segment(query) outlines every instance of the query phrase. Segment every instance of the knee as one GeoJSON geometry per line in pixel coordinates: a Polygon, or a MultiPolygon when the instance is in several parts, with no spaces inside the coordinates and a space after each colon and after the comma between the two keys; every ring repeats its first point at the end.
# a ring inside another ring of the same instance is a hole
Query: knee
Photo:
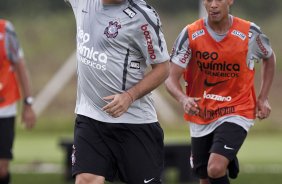
{"type": "Polygon", "coordinates": [[[0,164],[0,178],[3,178],[7,176],[8,174],[8,165],[6,164],[0,164]]]}
{"type": "Polygon", "coordinates": [[[91,179],[90,181],[90,178],[83,174],[78,174],[77,176],[76,174],[75,183],[76,184],[85,184],[90,183],[91,179]]]}
{"type": "Polygon", "coordinates": [[[0,178],[5,178],[8,174],[8,170],[5,168],[0,168],[0,178]]]}
{"type": "Polygon", "coordinates": [[[76,175],[75,184],[94,184],[92,183],[99,184],[104,184],[105,179],[104,178],[104,177],[91,174],[85,173],[80,174],[76,175]]]}
{"type": "Polygon", "coordinates": [[[226,174],[226,170],[222,165],[214,163],[210,164],[209,164],[207,169],[208,173],[208,176],[211,178],[219,178],[225,175],[226,174]]]}

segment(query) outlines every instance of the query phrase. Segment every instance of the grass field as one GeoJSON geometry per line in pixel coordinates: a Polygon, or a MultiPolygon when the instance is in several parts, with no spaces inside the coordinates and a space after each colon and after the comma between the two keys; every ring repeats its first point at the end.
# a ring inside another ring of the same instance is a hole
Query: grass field
{"type": "MultiPolygon", "coordinates": [[[[13,184],[70,184],[75,182],[69,182],[65,181],[61,174],[13,174],[13,184]]],[[[248,173],[241,173],[238,179],[234,180],[230,180],[232,184],[280,184],[282,183],[281,174],[277,174],[262,173],[258,174],[248,173]]],[[[172,179],[168,181],[163,184],[181,184],[177,182],[172,179]]],[[[196,184],[194,181],[194,183],[190,182],[189,184],[196,184]]]]}
{"type": "MultiPolygon", "coordinates": [[[[13,184],[62,184],[66,183],[63,176],[64,160],[64,153],[60,145],[61,140],[67,138],[71,139],[72,135],[73,113],[75,97],[75,79],[73,79],[56,98],[38,119],[38,123],[33,131],[27,132],[18,127],[17,130],[17,135],[14,147],[14,154],[15,158],[11,166],[11,170],[13,174],[13,184]]],[[[74,18],[70,9],[69,13],[36,16],[31,21],[25,17],[11,17],[10,20],[14,23],[24,50],[27,61],[29,67],[35,95],[39,93],[49,80],[75,48],[75,27],[74,18]]],[[[282,100],[281,96],[282,90],[280,79],[282,75],[278,73],[270,96],[270,100],[273,110],[272,115],[268,122],[264,122],[255,127],[248,137],[239,154],[239,158],[241,162],[241,173],[238,179],[232,182],[232,184],[282,184],[282,126],[281,122],[282,100]]],[[[174,17],[169,17],[162,14],[165,33],[169,50],[178,34],[187,23],[191,22],[196,18],[197,14],[184,12],[174,17]]],[[[260,22],[256,20],[254,21],[263,27],[264,32],[268,35],[277,54],[278,62],[281,57],[281,38],[279,31],[281,27],[281,16],[280,14],[269,20],[260,22]]],[[[165,143],[178,143],[189,142],[189,137],[187,125],[180,123],[175,123],[165,128],[165,143]]],[[[182,117],[182,113],[175,101],[171,100],[168,94],[164,92],[167,100],[178,110],[179,119],[174,122],[181,122],[182,117]]],[[[178,184],[176,177],[177,173],[169,172],[166,184],[178,184]]],[[[277,63],[280,72],[282,67],[281,62],[277,63]]],[[[166,121],[160,118],[161,122],[166,121]]]]}
{"type": "MultiPolygon", "coordinates": [[[[63,172],[65,155],[63,150],[60,146],[60,141],[66,138],[71,139],[73,133],[56,131],[50,132],[27,132],[19,130],[14,147],[15,157],[11,168],[13,175],[13,184],[43,184],[48,183],[57,184],[61,184],[65,183],[63,172]]],[[[258,131],[254,131],[250,133],[238,156],[240,160],[241,172],[240,177],[236,180],[232,181],[233,184],[267,184],[271,181],[271,184],[282,184],[282,148],[281,144],[282,136],[279,132],[269,133],[261,133],[258,131]]],[[[188,142],[188,133],[183,132],[179,133],[167,130],[165,142],[170,144],[188,142]]],[[[169,175],[166,183],[171,184],[177,184],[176,173],[166,173],[169,175]]]]}

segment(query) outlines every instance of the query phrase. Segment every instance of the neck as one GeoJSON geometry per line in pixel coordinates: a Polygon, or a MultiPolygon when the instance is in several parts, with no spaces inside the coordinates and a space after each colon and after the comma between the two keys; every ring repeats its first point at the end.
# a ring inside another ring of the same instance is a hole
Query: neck
{"type": "Polygon", "coordinates": [[[227,32],[228,32],[228,31],[232,24],[232,21],[231,16],[228,15],[228,16],[224,18],[220,21],[216,22],[217,21],[211,21],[208,17],[208,23],[211,29],[215,32],[219,34],[223,34],[227,32]]]}

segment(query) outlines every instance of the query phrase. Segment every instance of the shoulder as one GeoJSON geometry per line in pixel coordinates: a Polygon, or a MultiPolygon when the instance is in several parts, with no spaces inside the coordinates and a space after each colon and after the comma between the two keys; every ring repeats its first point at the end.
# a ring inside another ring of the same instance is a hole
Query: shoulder
{"type": "Polygon", "coordinates": [[[234,22],[238,22],[242,24],[250,24],[250,21],[240,18],[236,16],[230,15],[230,17],[232,17],[234,22]]]}
{"type": "Polygon", "coordinates": [[[14,30],[14,26],[13,25],[9,20],[1,19],[0,20],[2,25],[4,25],[6,30],[8,29],[9,30],[14,30]]]}
{"type": "Polygon", "coordinates": [[[181,39],[182,40],[188,40],[189,36],[188,32],[189,30],[188,31],[188,26],[185,26],[179,34],[177,38],[177,40],[181,39]]]}
{"type": "Polygon", "coordinates": [[[14,26],[10,21],[6,21],[6,30],[10,32],[14,32],[15,30],[14,26]]]}
{"type": "Polygon", "coordinates": [[[199,19],[197,20],[192,23],[187,25],[187,29],[193,31],[191,30],[195,30],[202,29],[205,23],[205,19],[199,19]]]}
{"type": "Polygon", "coordinates": [[[156,10],[151,6],[144,1],[142,0],[128,0],[130,6],[129,7],[134,13],[134,19],[137,21],[147,22],[151,24],[160,24],[160,19],[158,14],[156,10]]]}
{"type": "Polygon", "coordinates": [[[205,24],[206,19],[204,18],[200,18],[202,19],[197,19],[197,20],[187,25],[190,26],[194,26],[203,25],[204,22],[205,24]]]}
{"type": "Polygon", "coordinates": [[[4,25],[4,29],[7,35],[15,35],[15,29],[13,24],[8,20],[2,20],[4,19],[1,20],[3,24],[1,25],[4,25]]]}
{"type": "Polygon", "coordinates": [[[185,26],[180,33],[180,35],[183,35],[189,37],[189,34],[196,31],[202,30],[206,23],[204,22],[206,22],[205,18],[200,18],[202,19],[197,19],[197,20],[185,26]]]}
{"type": "Polygon", "coordinates": [[[250,23],[249,38],[251,41],[251,42],[257,39],[261,39],[259,38],[257,37],[260,37],[268,39],[266,36],[266,35],[263,34],[259,26],[252,22],[250,23]]]}
{"type": "Polygon", "coordinates": [[[262,33],[260,27],[254,23],[252,21],[250,24],[250,31],[254,33],[261,34],[262,33]]]}
{"type": "Polygon", "coordinates": [[[67,5],[71,6],[71,4],[69,0],[64,0],[64,1],[67,5]]]}

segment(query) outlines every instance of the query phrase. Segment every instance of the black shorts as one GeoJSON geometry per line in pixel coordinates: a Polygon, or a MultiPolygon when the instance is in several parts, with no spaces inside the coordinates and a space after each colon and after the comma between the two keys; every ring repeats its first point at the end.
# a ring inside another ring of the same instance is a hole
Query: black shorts
{"type": "Polygon", "coordinates": [[[196,175],[200,178],[204,179],[208,177],[207,171],[207,167],[210,153],[216,153],[221,155],[225,157],[231,161],[236,158],[236,156],[246,137],[247,133],[245,129],[238,125],[233,123],[228,122],[224,122],[223,124],[218,127],[210,134],[206,136],[197,138],[193,137],[191,139],[191,166],[196,175]]]}
{"type": "Polygon", "coordinates": [[[14,140],[15,132],[14,127],[15,129],[15,117],[10,117],[8,118],[0,118],[0,159],[9,159],[9,160],[13,158],[12,151],[13,144],[14,140]]]}
{"type": "Polygon", "coordinates": [[[91,173],[97,175],[104,176],[109,181],[113,181],[117,176],[123,182],[133,184],[143,184],[150,180],[150,183],[161,183],[161,176],[164,166],[164,136],[163,131],[158,122],[147,124],[122,124],[100,122],[84,116],[78,115],[76,119],[74,134],[74,141],[72,159],[72,174],[74,176],[80,173],[91,173]]]}

